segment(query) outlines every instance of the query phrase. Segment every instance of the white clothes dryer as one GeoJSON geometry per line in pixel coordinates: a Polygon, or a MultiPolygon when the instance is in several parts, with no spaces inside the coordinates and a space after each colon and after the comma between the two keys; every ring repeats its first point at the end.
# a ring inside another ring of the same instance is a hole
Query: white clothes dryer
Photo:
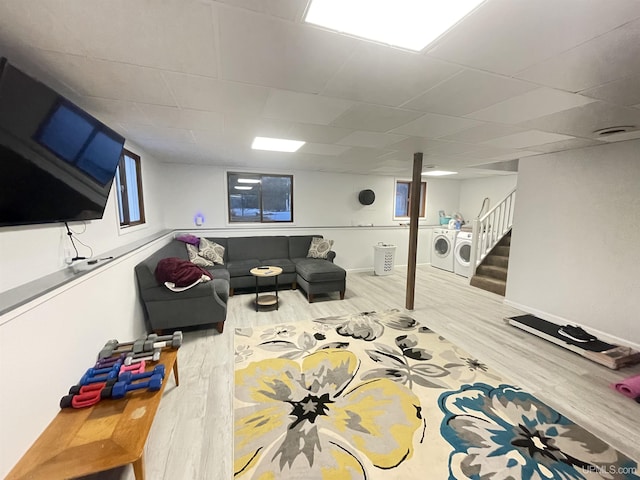
{"type": "Polygon", "coordinates": [[[448,271],[453,272],[454,268],[454,248],[456,236],[458,234],[458,230],[452,230],[440,228],[433,229],[432,244],[431,266],[448,271]]]}
{"type": "Polygon", "coordinates": [[[472,242],[472,232],[461,232],[457,234],[454,252],[454,273],[469,278],[471,274],[471,266],[470,262],[472,242]]]}

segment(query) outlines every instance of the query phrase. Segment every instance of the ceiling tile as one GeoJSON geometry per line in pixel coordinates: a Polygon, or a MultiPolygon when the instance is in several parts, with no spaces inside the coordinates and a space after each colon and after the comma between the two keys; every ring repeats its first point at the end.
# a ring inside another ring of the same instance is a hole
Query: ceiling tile
{"type": "Polygon", "coordinates": [[[604,142],[581,138],[575,138],[573,139],[565,140],[546,144],[526,147],[531,150],[543,153],[549,153],[572,149],[581,148],[592,146],[600,145],[604,142]]]}
{"type": "Polygon", "coordinates": [[[581,92],[582,95],[607,101],[608,102],[623,106],[632,106],[640,102],[640,75],[613,81],[581,92]]]}
{"type": "MultiPolygon", "coordinates": [[[[17,46],[35,47],[52,51],[82,55],[86,53],[83,48],[84,40],[66,27],[64,20],[58,9],[51,4],[41,2],[36,6],[33,2],[11,1],[3,1],[0,19],[0,43],[17,46]]],[[[65,5],[60,5],[63,9],[65,5]]]]}
{"type": "Polygon", "coordinates": [[[300,15],[305,6],[305,2],[300,0],[217,0],[218,2],[267,14],[276,17],[293,21],[300,15]]]}
{"type": "Polygon", "coordinates": [[[164,72],[163,75],[172,91],[179,106],[192,109],[257,115],[261,114],[267,99],[269,92],[267,88],[230,82],[222,81],[206,77],[164,72]]]}
{"type": "Polygon", "coordinates": [[[589,104],[536,119],[524,122],[520,126],[527,128],[544,130],[582,137],[589,138],[594,136],[593,131],[615,126],[630,125],[640,126],[640,113],[635,109],[617,106],[598,101],[589,104]]]}
{"type": "Polygon", "coordinates": [[[309,93],[319,93],[330,78],[355,48],[356,40],[321,30],[266,17],[249,11],[221,7],[217,8],[219,15],[221,56],[221,78],[229,80],[309,93]]]}
{"type": "Polygon", "coordinates": [[[640,45],[640,21],[634,21],[609,33],[596,38],[568,51],[537,64],[518,74],[517,77],[535,82],[540,84],[575,92],[593,87],[628,76],[640,75],[640,63],[637,49],[627,47],[631,45],[640,45]]]}
{"type": "Polygon", "coordinates": [[[356,104],[331,123],[334,126],[344,127],[356,130],[363,130],[379,132],[385,132],[411,121],[421,116],[422,113],[409,110],[405,110],[396,108],[366,104],[356,104]]]}
{"type": "Polygon", "coordinates": [[[611,8],[611,2],[596,0],[563,0],[561,6],[554,0],[517,1],[509,0],[490,0],[485,2],[474,12],[458,24],[429,50],[427,54],[452,62],[502,74],[512,75],[534,64],[544,60],[626,23],[632,19],[640,17],[640,3],[634,0],[616,0],[615,8],[611,8]]]}
{"type": "Polygon", "coordinates": [[[313,154],[331,156],[336,156],[340,155],[344,153],[352,147],[341,145],[322,144],[316,143],[307,143],[303,145],[299,151],[306,154],[313,154]]]}
{"type": "Polygon", "coordinates": [[[448,155],[458,155],[475,149],[476,145],[449,142],[421,137],[417,137],[413,136],[394,144],[389,145],[389,148],[406,152],[418,152],[448,155]]]}
{"type": "Polygon", "coordinates": [[[445,136],[440,138],[444,140],[465,142],[468,143],[480,143],[495,138],[521,132],[527,130],[520,127],[509,125],[490,123],[487,123],[445,136]]]}
{"type": "Polygon", "coordinates": [[[122,124],[125,130],[126,134],[134,136],[136,141],[143,139],[165,141],[169,140],[173,142],[184,143],[195,143],[195,139],[189,130],[172,128],[158,127],[148,125],[122,124]]]}
{"type": "Polygon", "coordinates": [[[288,132],[290,136],[289,138],[296,138],[308,141],[314,143],[335,143],[354,131],[350,129],[321,125],[301,124],[298,123],[291,126],[288,132]]]}
{"type": "Polygon", "coordinates": [[[363,43],[328,83],[323,91],[324,94],[369,103],[391,106],[398,106],[458,72],[461,68],[456,66],[415,54],[387,47],[367,43],[363,43]]]}
{"type": "Polygon", "coordinates": [[[211,6],[200,2],[187,2],[176,0],[164,0],[160,9],[154,2],[144,1],[113,0],[108,2],[87,2],[80,0],[66,0],[56,3],[55,8],[60,10],[58,17],[69,31],[81,39],[81,45],[87,56],[102,59],[181,72],[212,76],[217,76],[217,55],[211,6]]]}
{"type": "Polygon", "coordinates": [[[176,107],[170,107],[140,104],[138,107],[150,120],[152,125],[158,127],[177,128],[211,130],[217,130],[221,131],[224,127],[224,118],[222,113],[188,109],[184,109],[176,107]]]}
{"type": "Polygon", "coordinates": [[[558,141],[572,139],[569,136],[560,134],[545,132],[534,130],[530,130],[528,131],[514,134],[490,140],[483,143],[487,145],[505,148],[524,148],[558,141]]]}
{"type": "Polygon", "coordinates": [[[356,131],[348,135],[336,143],[341,145],[345,145],[358,147],[381,148],[401,140],[406,137],[401,135],[378,133],[360,131],[356,131]]]}
{"type": "Polygon", "coordinates": [[[575,94],[573,94],[548,88],[540,88],[530,92],[517,96],[470,114],[467,117],[500,123],[515,124],[528,120],[586,104],[595,100],[575,94]]]}
{"type": "Polygon", "coordinates": [[[151,125],[152,123],[150,119],[141,109],[138,105],[132,102],[128,102],[116,100],[93,97],[82,97],[82,101],[79,105],[97,118],[104,122],[103,118],[116,119],[121,122],[138,124],[143,125],[151,125]]]}
{"type": "Polygon", "coordinates": [[[174,98],[164,81],[159,70],[121,63],[91,59],[74,55],[56,54],[49,54],[58,57],[50,69],[67,84],[84,96],[99,97],[117,100],[175,106],[174,98]]]}
{"type": "Polygon", "coordinates": [[[476,111],[512,97],[538,88],[533,84],[501,76],[473,70],[465,70],[455,76],[443,82],[416,98],[404,104],[403,107],[428,112],[449,115],[464,115],[476,111]]]}
{"type": "Polygon", "coordinates": [[[316,95],[279,90],[272,90],[269,96],[263,111],[263,115],[267,117],[272,117],[297,122],[314,124],[327,125],[352,106],[353,102],[345,100],[316,95]]]}
{"type": "Polygon", "coordinates": [[[392,132],[395,133],[432,138],[436,138],[473,127],[481,125],[482,122],[466,118],[453,117],[427,113],[415,120],[393,130],[392,132]]]}

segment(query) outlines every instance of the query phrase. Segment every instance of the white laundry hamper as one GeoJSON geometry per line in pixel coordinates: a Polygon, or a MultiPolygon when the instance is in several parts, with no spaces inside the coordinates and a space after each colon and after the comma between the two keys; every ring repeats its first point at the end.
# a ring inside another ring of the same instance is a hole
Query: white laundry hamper
{"type": "Polygon", "coordinates": [[[392,273],[394,269],[396,245],[380,243],[374,246],[374,273],[379,276],[388,275],[392,273]]]}

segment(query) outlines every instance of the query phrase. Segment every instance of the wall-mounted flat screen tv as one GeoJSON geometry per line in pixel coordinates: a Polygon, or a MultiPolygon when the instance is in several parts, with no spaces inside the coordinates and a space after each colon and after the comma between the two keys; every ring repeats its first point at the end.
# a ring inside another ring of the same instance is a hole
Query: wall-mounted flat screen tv
{"type": "Polygon", "coordinates": [[[52,89],[21,71],[4,58],[0,58],[0,226],[11,226],[101,219],[126,139],[52,89]]]}

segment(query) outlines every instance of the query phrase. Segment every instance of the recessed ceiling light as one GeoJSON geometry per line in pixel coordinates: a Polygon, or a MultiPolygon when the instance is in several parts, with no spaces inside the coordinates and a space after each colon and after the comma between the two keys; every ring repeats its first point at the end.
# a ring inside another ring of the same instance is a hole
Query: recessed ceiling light
{"type": "Polygon", "coordinates": [[[459,172],[449,171],[437,170],[434,170],[430,171],[422,172],[422,175],[427,176],[444,176],[457,174],[459,172]]]}
{"type": "Polygon", "coordinates": [[[306,142],[302,141],[293,140],[264,137],[255,137],[255,138],[252,144],[252,149],[285,152],[296,152],[306,142]]]}
{"type": "Polygon", "coordinates": [[[238,181],[236,182],[241,183],[255,184],[260,183],[260,180],[258,179],[240,178],[236,180],[238,181]]]}
{"type": "Polygon", "coordinates": [[[305,16],[305,21],[322,27],[382,43],[415,51],[421,50],[449,29],[485,0],[340,0],[312,0],[305,16]]]}
{"type": "Polygon", "coordinates": [[[234,189],[241,190],[251,190],[254,188],[250,186],[235,186],[234,189]]]}

